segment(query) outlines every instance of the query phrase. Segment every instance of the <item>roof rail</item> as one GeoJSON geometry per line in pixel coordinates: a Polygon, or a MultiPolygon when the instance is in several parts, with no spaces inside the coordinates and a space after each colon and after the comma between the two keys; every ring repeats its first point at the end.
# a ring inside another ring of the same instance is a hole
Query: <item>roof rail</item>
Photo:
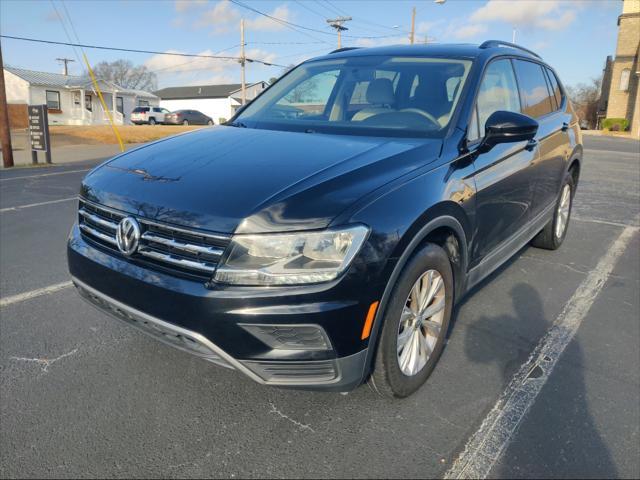
{"type": "Polygon", "coordinates": [[[510,47],[524,51],[540,59],[541,59],[540,55],[528,49],[516,44],[504,41],[498,40],[487,40],[480,45],[479,48],[483,49],[502,46],[510,47]]]}
{"type": "Polygon", "coordinates": [[[359,49],[363,47],[344,47],[342,48],[341,48],[331,51],[329,54],[339,53],[340,52],[352,50],[359,49]]]}

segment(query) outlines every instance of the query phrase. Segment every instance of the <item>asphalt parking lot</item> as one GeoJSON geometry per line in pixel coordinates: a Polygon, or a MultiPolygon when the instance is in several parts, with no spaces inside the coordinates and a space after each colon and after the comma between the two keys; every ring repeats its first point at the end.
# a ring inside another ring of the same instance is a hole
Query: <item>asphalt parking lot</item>
{"type": "Polygon", "coordinates": [[[482,284],[459,306],[446,350],[429,383],[410,398],[400,401],[381,400],[366,385],[346,395],[283,390],[260,386],[240,375],[160,344],[90,308],[68,285],[64,242],[75,217],[77,186],[90,164],[0,172],[0,477],[445,477],[501,397],[506,387],[571,299],[575,298],[614,246],[621,247],[603,286],[576,320],[577,331],[516,430],[487,473],[493,477],[640,477],[640,236],[637,225],[640,208],[640,144],[633,140],[585,136],[585,160],[568,236],[561,250],[554,252],[526,248],[482,284]]]}

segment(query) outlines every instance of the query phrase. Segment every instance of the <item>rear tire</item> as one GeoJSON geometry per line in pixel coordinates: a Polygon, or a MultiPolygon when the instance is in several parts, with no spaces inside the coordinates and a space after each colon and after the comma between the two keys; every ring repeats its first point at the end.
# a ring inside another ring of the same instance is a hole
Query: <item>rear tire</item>
{"type": "Polygon", "coordinates": [[[156,125],[156,121],[155,118],[150,118],[149,121],[149,125],[156,125]]]}
{"type": "Polygon", "coordinates": [[[182,124],[186,126],[190,125],[189,124],[189,121],[187,120],[183,120],[182,124]]]}
{"type": "Polygon", "coordinates": [[[564,241],[568,230],[575,189],[575,185],[573,177],[569,171],[566,176],[561,188],[559,197],[556,203],[552,220],[535,236],[531,242],[532,246],[543,249],[554,250],[558,249],[564,241]]]}
{"type": "Polygon", "coordinates": [[[410,258],[397,280],[384,315],[382,329],[370,382],[371,386],[383,396],[401,398],[409,396],[423,385],[432,372],[443,350],[453,304],[453,273],[447,253],[440,247],[434,244],[427,244],[410,258]],[[414,297],[424,304],[424,308],[414,303],[414,297]],[[436,294],[429,299],[429,295],[433,290],[436,294]],[[425,292],[424,296],[419,295],[421,291],[425,292]],[[426,314],[437,311],[432,315],[426,314]]]}

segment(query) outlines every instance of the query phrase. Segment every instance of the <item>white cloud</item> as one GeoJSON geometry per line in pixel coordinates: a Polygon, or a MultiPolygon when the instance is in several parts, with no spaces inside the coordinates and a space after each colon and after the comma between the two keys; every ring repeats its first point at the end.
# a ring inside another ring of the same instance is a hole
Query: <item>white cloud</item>
{"type": "Polygon", "coordinates": [[[198,8],[206,5],[208,0],[175,0],[175,10],[178,12],[184,12],[193,8],[198,8]]]}
{"type": "Polygon", "coordinates": [[[354,41],[354,46],[365,47],[371,47],[388,45],[407,44],[410,42],[407,34],[402,36],[398,36],[383,38],[378,38],[374,39],[370,38],[359,38],[354,41]]]}
{"type": "Polygon", "coordinates": [[[209,27],[212,29],[212,33],[219,34],[228,33],[229,31],[238,29],[238,22],[240,18],[240,14],[237,10],[233,8],[228,0],[224,0],[215,4],[214,8],[203,13],[195,25],[197,27],[209,27]]]}
{"type": "MultiPolygon", "coordinates": [[[[279,31],[287,28],[281,23],[263,16],[260,16],[256,18],[245,22],[245,28],[258,31],[279,31]]],[[[291,13],[286,5],[282,5],[277,7],[267,15],[286,21],[291,21],[291,13]]]]}
{"type": "MultiPolygon", "coordinates": [[[[222,34],[239,30],[239,22],[242,16],[239,10],[233,7],[229,0],[222,0],[216,4],[213,8],[204,12],[196,22],[195,26],[199,28],[205,27],[210,28],[213,34],[222,34]]],[[[245,19],[245,28],[249,31],[279,31],[285,29],[285,25],[272,19],[262,16],[258,16],[254,18],[245,19]]],[[[286,21],[291,21],[291,13],[286,5],[280,5],[271,12],[267,12],[268,15],[286,21]]]]}
{"type": "Polygon", "coordinates": [[[206,85],[212,85],[227,84],[236,83],[236,79],[228,74],[221,74],[200,78],[199,78],[183,82],[180,86],[206,85]]]}
{"type": "Polygon", "coordinates": [[[467,39],[475,37],[479,35],[487,32],[488,28],[485,24],[468,24],[455,29],[451,33],[451,37],[458,39],[467,39]]]}
{"type": "Polygon", "coordinates": [[[488,22],[501,21],[517,27],[535,27],[548,30],[556,30],[567,27],[575,18],[574,4],[569,2],[563,6],[559,0],[520,0],[516,1],[510,0],[489,0],[484,6],[473,12],[470,18],[472,22],[488,22]]]}

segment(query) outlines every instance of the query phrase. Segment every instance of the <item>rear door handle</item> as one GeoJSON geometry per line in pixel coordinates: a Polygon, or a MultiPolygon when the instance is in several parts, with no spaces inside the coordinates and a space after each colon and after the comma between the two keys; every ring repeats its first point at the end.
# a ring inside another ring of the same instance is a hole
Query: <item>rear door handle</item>
{"type": "Polygon", "coordinates": [[[538,145],[538,140],[536,139],[530,139],[525,147],[526,150],[531,151],[538,145]]]}
{"type": "Polygon", "coordinates": [[[563,122],[561,130],[564,132],[566,132],[569,128],[569,124],[567,122],[563,122]]]}

